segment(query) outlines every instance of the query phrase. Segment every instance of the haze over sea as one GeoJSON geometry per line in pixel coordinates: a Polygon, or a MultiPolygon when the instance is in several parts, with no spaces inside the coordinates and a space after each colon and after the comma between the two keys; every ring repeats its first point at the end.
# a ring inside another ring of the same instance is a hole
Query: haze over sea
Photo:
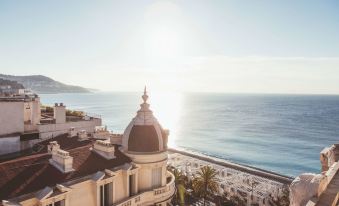
{"type": "MultiPolygon", "coordinates": [[[[235,162],[249,165],[291,176],[296,176],[303,172],[320,172],[319,152],[325,147],[335,143],[339,143],[339,96],[329,95],[277,95],[255,94],[221,94],[203,93],[169,94],[161,93],[155,94],[149,93],[151,108],[163,127],[170,129],[169,146],[197,152],[235,162]]],[[[120,93],[96,92],[98,93],[75,94],[40,94],[42,103],[51,105],[58,101],[66,104],[68,108],[82,110],[100,115],[103,119],[103,124],[107,125],[109,129],[116,133],[122,133],[139,108],[141,101],[141,93],[120,93]]]]}

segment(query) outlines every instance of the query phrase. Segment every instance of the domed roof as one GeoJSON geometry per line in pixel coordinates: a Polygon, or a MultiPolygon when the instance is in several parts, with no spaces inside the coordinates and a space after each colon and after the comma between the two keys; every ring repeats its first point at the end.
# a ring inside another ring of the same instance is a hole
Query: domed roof
{"type": "Polygon", "coordinates": [[[123,149],[126,152],[149,153],[159,152],[163,151],[167,149],[167,143],[168,131],[163,129],[157,120],[153,115],[153,112],[149,108],[150,105],[147,102],[148,96],[146,90],[146,86],[142,98],[143,102],[140,106],[142,107],[137,111],[137,115],[132,120],[124,132],[122,141],[123,149]]]}

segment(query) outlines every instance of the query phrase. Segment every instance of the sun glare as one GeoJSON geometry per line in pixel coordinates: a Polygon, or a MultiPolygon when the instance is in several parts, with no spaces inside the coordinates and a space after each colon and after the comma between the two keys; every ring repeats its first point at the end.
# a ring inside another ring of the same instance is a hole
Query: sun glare
{"type": "Polygon", "coordinates": [[[180,45],[178,33],[173,29],[168,27],[160,27],[153,29],[150,33],[148,37],[150,55],[155,56],[172,56],[176,54],[179,50],[179,45],[180,45]]]}
{"type": "Polygon", "coordinates": [[[168,141],[168,146],[176,148],[175,141],[178,138],[177,134],[180,128],[180,116],[182,107],[182,103],[183,99],[182,94],[178,93],[151,93],[150,96],[150,100],[151,108],[154,112],[156,114],[154,114],[165,129],[169,129],[170,133],[168,141]]]}
{"type": "Polygon", "coordinates": [[[151,5],[145,12],[145,17],[142,23],[142,30],[144,42],[148,52],[150,56],[161,57],[176,56],[180,51],[180,45],[182,45],[183,34],[182,27],[183,16],[181,11],[179,7],[174,3],[170,1],[158,1],[151,5]]]}

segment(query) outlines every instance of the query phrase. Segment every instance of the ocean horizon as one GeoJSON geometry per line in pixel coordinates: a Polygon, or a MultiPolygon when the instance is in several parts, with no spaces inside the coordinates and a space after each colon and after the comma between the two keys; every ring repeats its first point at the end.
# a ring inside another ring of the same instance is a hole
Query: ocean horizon
{"type": "MultiPolygon", "coordinates": [[[[319,173],[321,167],[319,158],[320,152],[323,148],[338,142],[339,126],[339,95],[257,94],[233,94],[211,93],[150,93],[150,107],[163,127],[170,130],[169,143],[170,147],[191,151],[237,163],[248,165],[290,176],[295,176],[305,172],[319,173]]],[[[141,93],[133,92],[95,92],[86,93],[40,94],[42,105],[52,105],[56,102],[63,102],[69,109],[82,110],[91,114],[101,115],[104,124],[115,133],[122,133],[136,113],[141,102],[141,93]]]]}

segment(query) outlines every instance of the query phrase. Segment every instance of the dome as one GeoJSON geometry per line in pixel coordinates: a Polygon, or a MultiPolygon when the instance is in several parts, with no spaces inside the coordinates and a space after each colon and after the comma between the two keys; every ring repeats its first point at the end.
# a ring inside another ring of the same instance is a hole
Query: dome
{"type": "Polygon", "coordinates": [[[153,112],[149,108],[150,105],[147,102],[148,96],[145,88],[143,96],[142,95],[143,102],[140,106],[142,107],[137,111],[137,115],[132,120],[125,130],[124,132],[122,142],[124,152],[147,153],[161,152],[167,150],[167,144],[168,130],[164,130],[161,126],[157,120],[153,115],[153,112]]]}

